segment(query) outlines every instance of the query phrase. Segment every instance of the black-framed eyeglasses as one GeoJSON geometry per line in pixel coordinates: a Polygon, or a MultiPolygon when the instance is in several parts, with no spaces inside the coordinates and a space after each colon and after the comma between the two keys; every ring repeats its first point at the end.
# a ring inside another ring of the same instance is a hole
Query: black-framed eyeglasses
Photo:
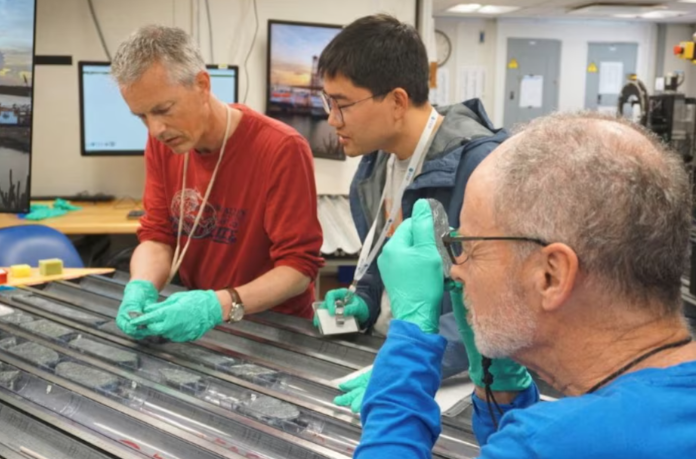
{"type": "Polygon", "coordinates": [[[338,103],[334,98],[322,91],[320,94],[325,112],[330,116],[333,110],[336,109],[336,118],[342,126],[344,123],[343,109],[348,108],[365,101],[379,97],[385,96],[389,91],[382,93],[373,95],[348,104],[340,105],[338,103]]]}
{"type": "Polygon", "coordinates": [[[459,235],[454,231],[442,236],[442,240],[447,250],[453,264],[460,265],[464,263],[469,259],[470,255],[464,248],[464,242],[477,241],[514,241],[531,242],[545,247],[549,245],[549,243],[539,238],[523,237],[467,237],[459,235]]]}

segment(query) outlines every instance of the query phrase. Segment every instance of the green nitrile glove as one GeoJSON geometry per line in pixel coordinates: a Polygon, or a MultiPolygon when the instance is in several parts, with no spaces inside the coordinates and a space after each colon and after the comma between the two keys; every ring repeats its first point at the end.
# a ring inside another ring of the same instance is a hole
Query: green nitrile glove
{"type": "MultiPolygon", "coordinates": [[[[482,357],[476,346],[474,333],[466,318],[467,311],[463,301],[463,289],[460,283],[452,283],[451,295],[453,311],[458,328],[469,359],[469,377],[475,385],[481,388],[485,387],[483,380],[482,357]]],[[[526,368],[510,359],[492,359],[490,370],[493,377],[492,391],[523,391],[531,385],[532,379],[526,368]]]]}
{"type": "Polygon", "coordinates": [[[415,203],[411,217],[403,222],[386,245],[378,259],[379,270],[390,300],[393,318],[417,324],[424,333],[438,334],[442,299],[444,292],[444,281],[442,261],[435,242],[434,225],[430,206],[426,200],[421,199],[415,203]]]}
{"type": "MultiPolygon", "coordinates": [[[[352,316],[356,317],[361,325],[368,321],[369,317],[369,308],[365,301],[358,295],[354,294],[345,306],[344,311],[344,316],[352,316]]],[[[327,309],[331,316],[335,316],[335,300],[344,299],[349,289],[343,288],[331,290],[327,293],[324,301],[320,307],[320,309],[327,309]]],[[[315,313],[313,321],[315,327],[319,327],[319,320],[317,314],[315,313]]]]}
{"type": "Polygon", "coordinates": [[[24,218],[27,220],[38,221],[50,218],[58,217],[66,214],[67,210],[49,208],[51,207],[44,205],[32,205],[30,208],[30,213],[26,214],[24,218]]]}
{"type": "Polygon", "coordinates": [[[339,406],[343,406],[350,407],[351,411],[355,413],[359,413],[366,390],[373,370],[371,370],[343,383],[339,384],[339,389],[346,393],[335,398],[334,403],[339,406]]]}
{"type": "Polygon", "coordinates": [[[72,211],[81,210],[81,206],[76,206],[65,200],[60,198],[59,198],[54,201],[53,206],[54,209],[58,209],[68,211],[72,211]]]}
{"type": "Polygon", "coordinates": [[[159,294],[153,283],[143,280],[133,280],[128,283],[125,288],[123,298],[116,318],[116,322],[119,328],[125,333],[137,339],[141,339],[145,337],[144,331],[132,325],[132,318],[130,313],[134,313],[139,315],[144,313],[145,307],[158,301],[159,294]]]}
{"type": "Polygon", "coordinates": [[[221,305],[214,290],[193,290],[189,291],[174,293],[165,301],[148,305],[144,310],[145,314],[133,320],[130,324],[135,327],[144,327],[143,332],[148,336],[161,336],[172,341],[181,342],[198,340],[208,331],[223,321],[221,305]]]}

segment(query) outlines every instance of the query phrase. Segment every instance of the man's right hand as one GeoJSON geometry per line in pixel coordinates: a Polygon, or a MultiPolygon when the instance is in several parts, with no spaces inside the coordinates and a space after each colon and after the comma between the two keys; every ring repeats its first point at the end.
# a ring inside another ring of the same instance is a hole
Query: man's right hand
{"type": "MultiPolygon", "coordinates": [[[[345,306],[344,311],[344,316],[355,316],[361,325],[365,324],[369,318],[369,308],[365,301],[358,295],[354,294],[345,306]]],[[[335,316],[335,304],[336,300],[342,300],[348,292],[348,289],[344,288],[328,291],[324,301],[320,308],[323,309],[327,309],[331,316],[335,316]]],[[[315,327],[319,327],[319,320],[316,312],[313,321],[315,327]]]]}
{"type": "Polygon", "coordinates": [[[119,328],[125,333],[136,339],[143,339],[146,335],[141,330],[131,324],[132,320],[139,315],[143,315],[145,306],[157,302],[160,294],[152,282],[141,280],[133,280],[128,283],[125,288],[122,302],[116,318],[116,322],[119,328]],[[137,313],[132,318],[131,313],[137,313]]]}
{"type": "Polygon", "coordinates": [[[373,370],[371,370],[361,374],[354,378],[343,383],[339,384],[339,389],[346,393],[342,395],[335,397],[334,403],[339,406],[345,406],[350,408],[352,412],[359,413],[361,409],[364,396],[373,370]]]}

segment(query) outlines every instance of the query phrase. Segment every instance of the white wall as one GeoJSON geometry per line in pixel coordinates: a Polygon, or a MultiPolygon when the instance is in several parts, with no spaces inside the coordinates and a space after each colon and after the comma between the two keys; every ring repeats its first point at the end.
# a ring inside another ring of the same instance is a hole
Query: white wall
{"type": "Polygon", "coordinates": [[[493,106],[495,85],[496,67],[495,57],[497,37],[497,24],[495,20],[487,19],[461,19],[441,17],[436,19],[435,27],[446,34],[452,43],[452,53],[446,64],[438,70],[449,72],[449,103],[458,103],[463,101],[464,95],[457,81],[457,71],[462,66],[483,66],[486,72],[486,76],[483,95],[481,99],[490,117],[493,118],[493,106]],[[484,41],[480,43],[480,35],[483,31],[484,41]]]}
{"type": "MultiPolygon", "coordinates": [[[[69,67],[37,66],[35,72],[35,103],[33,140],[32,191],[34,195],[71,194],[83,191],[138,197],[142,194],[144,178],[143,157],[80,157],[77,60],[106,60],[90,15],[86,0],[38,0],[36,53],[42,55],[72,55],[74,65],[69,67]]],[[[250,83],[247,104],[258,112],[265,109],[267,19],[275,19],[340,24],[347,24],[359,17],[380,12],[387,12],[408,23],[415,24],[415,0],[257,0],[259,25],[248,65],[250,83]]],[[[179,26],[199,37],[205,59],[210,58],[207,22],[203,1],[197,16],[189,0],[93,0],[109,50],[113,53],[122,39],[139,26],[152,22],[179,26]],[[193,23],[192,17],[198,17],[199,28],[193,23]]],[[[217,63],[241,65],[240,95],[244,95],[247,84],[242,64],[254,37],[254,14],[251,0],[210,0],[213,28],[214,56],[217,63]]],[[[315,159],[318,193],[346,193],[359,159],[349,159],[344,162],[315,159]]]]}
{"type": "Polygon", "coordinates": [[[585,98],[585,81],[587,73],[588,42],[633,42],[638,43],[637,73],[639,78],[646,82],[655,80],[655,52],[657,27],[655,24],[643,23],[588,21],[509,20],[498,20],[497,47],[495,65],[498,70],[496,77],[494,103],[495,107],[493,120],[496,125],[502,125],[503,120],[505,81],[505,71],[507,60],[507,38],[557,39],[562,41],[559,99],[559,110],[575,110],[584,108],[585,98]]]}

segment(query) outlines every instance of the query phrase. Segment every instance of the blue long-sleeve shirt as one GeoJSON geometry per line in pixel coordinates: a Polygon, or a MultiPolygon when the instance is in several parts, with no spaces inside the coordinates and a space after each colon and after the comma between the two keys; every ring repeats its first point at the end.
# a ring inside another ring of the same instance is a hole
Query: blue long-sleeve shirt
{"type": "MultiPolygon", "coordinates": [[[[538,403],[538,392],[534,385],[519,395],[513,405],[500,405],[504,412],[499,429],[495,431],[485,402],[474,396],[475,410],[473,422],[476,435],[482,447],[480,459],[545,458],[581,459],[681,459],[696,458],[696,361],[661,369],[646,369],[623,375],[594,394],[567,398],[552,402],[538,403]]],[[[387,340],[377,357],[362,408],[363,436],[354,457],[359,459],[384,458],[415,459],[430,458],[432,448],[440,432],[440,411],[433,397],[440,384],[440,362],[446,343],[441,336],[423,334],[417,326],[400,320],[392,320],[387,340]]]]}

